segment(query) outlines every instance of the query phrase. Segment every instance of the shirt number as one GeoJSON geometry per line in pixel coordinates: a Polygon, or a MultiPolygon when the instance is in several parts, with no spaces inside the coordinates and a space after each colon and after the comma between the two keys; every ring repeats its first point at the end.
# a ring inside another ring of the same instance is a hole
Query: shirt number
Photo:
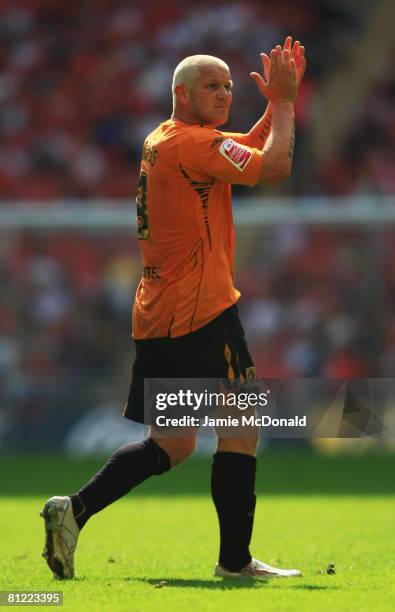
{"type": "Polygon", "coordinates": [[[136,199],[137,209],[137,235],[139,240],[147,240],[149,236],[149,223],[147,207],[147,173],[141,172],[139,181],[138,186],[136,199]]]}

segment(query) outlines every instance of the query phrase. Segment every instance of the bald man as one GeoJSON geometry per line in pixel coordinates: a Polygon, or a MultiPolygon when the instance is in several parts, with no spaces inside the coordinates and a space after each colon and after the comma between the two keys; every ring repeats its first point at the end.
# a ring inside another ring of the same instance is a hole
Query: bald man
{"type": "MultiPolygon", "coordinates": [[[[262,54],[263,74],[251,73],[259,89],[270,102],[264,114],[248,134],[222,132],[217,128],[227,122],[232,100],[232,82],[229,67],[221,59],[205,54],[185,58],[175,69],[172,86],[173,112],[171,118],[157,127],[145,140],[137,196],[137,229],[143,269],[133,308],[132,331],[136,349],[131,386],[123,416],[144,424],[144,378],[200,378],[255,382],[255,372],[236,305],[240,295],[233,284],[234,238],[231,203],[231,184],[249,185],[278,183],[288,178],[291,171],[294,143],[294,102],[305,68],[304,49],[288,36],[283,47],[278,44],[269,56],[262,54]]],[[[89,518],[151,476],[161,474],[183,462],[195,449],[196,431],[190,428],[184,436],[164,434],[152,426],[149,437],[138,444],[129,444],[115,451],[104,466],[85,486],[69,497],[51,497],[41,511],[45,522],[46,541],[43,555],[55,576],[68,579],[74,577],[74,553],[80,531],[89,518]]],[[[220,538],[219,556],[214,575],[225,577],[285,577],[301,575],[299,571],[275,568],[253,558],[249,550],[255,510],[255,478],[258,431],[252,428],[248,436],[223,436],[217,431],[218,443],[212,466],[211,491],[219,522],[220,538]]]]}

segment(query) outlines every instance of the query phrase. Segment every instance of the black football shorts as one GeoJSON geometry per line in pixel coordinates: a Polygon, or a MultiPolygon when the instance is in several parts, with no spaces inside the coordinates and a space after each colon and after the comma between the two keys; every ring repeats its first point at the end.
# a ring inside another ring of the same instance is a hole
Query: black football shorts
{"type": "Polygon", "coordinates": [[[128,398],[123,415],[127,418],[140,423],[144,423],[144,379],[149,378],[221,379],[236,380],[243,379],[250,383],[255,382],[255,374],[254,365],[247,345],[243,328],[240,321],[237,305],[233,305],[205,326],[189,334],[174,338],[160,338],[135,340],[136,354],[132,372],[132,380],[128,398]]]}

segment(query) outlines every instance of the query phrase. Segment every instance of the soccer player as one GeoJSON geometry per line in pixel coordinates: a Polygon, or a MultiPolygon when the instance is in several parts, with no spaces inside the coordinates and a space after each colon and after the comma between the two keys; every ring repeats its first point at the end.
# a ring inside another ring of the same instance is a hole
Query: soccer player
{"type": "MultiPolygon", "coordinates": [[[[304,48],[287,36],[284,46],[277,45],[270,55],[262,54],[263,74],[251,73],[260,91],[269,101],[266,112],[248,134],[220,132],[217,128],[227,122],[232,99],[232,81],[228,66],[220,58],[204,55],[188,56],[175,69],[173,81],[173,115],[145,139],[137,198],[137,216],[143,271],[134,302],[132,328],[136,349],[131,386],[123,416],[138,422],[144,422],[144,378],[211,378],[242,377],[248,381],[255,380],[254,365],[248,349],[236,306],[240,294],[233,285],[234,235],[231,202],[231,184],[249,185],[278,183],[287,179],[291,171],[295,136],[294,103],[305,68],[304,48]]],[[[149,437],[140,443],[129,444],[115,451],[100,471],[81,489],[68,497],[51,497],[41,512],[45,522],[46,541],[43,555],[55,576],[68,579],[74,577],[74,554],[79,533],[89,518],[153,475],[159,475],[183,462],[195,449],[195,433],[181,437],[162,436],[152,427],[149,437]]],[[[283,577],[300,575],[300,571],[275,568],[251,557],[249,547],[252,533],[256,498],[254,493],[258,431],[245,437],[220,437],[212,466],[211,491],[219,522],[220,546],[215,575],[223,577],[283,577]]]]}

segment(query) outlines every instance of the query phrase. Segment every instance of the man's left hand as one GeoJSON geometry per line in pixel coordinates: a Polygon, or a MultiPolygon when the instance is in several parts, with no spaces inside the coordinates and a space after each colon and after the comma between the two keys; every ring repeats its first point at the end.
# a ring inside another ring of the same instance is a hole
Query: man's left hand
{"type": "MultiPolygon", "coordinates": [[[[275,47],[277,51],[286,50],[290,51],[290,59],[295,59],[297,87],[299,87],[304,75],[306,67],[305,49],[297,39],[292,46],[292,37],[287,35],[283,47],[280,44],[275,47]]],[[[265,53],[261,53],[260,55],[262,62],[264,75],[266,82],[268,82],[270,73],[270,57],[265,53]]],[[[251,73],[251,76],[254,75],[256,80],[257,73],[251,73]]]]}

